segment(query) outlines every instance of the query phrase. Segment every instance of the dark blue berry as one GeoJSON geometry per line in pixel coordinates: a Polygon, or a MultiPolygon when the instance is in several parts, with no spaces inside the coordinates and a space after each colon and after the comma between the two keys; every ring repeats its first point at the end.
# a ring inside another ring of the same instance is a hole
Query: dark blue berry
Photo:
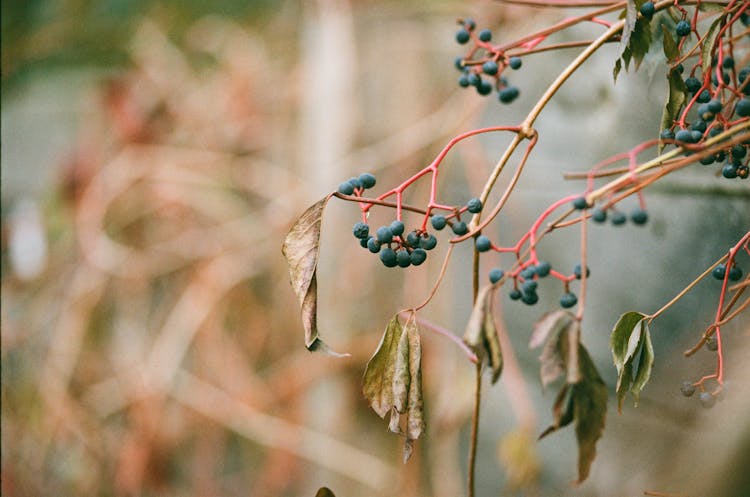
{"type": "Polygon", "coordinates": [[[731,155],[734,160],[739,160],[745,157],[747,153],[747,149],[742,145],[738,144],[738,145],[733,146],[731,150],[731,155]]]}
{"type": "Polygon", "coordinates": [[[669,139],[674,139],[675,137],[674,133],[672,130],[668,129],[664,129],[660,134],[660,138],[664,140],[669,139]]]}
{"type": "Polygon", "coordinates": [[[725,264],[719,264],[718,266],[713,269],[712,274],[713,277],[718,280],[723,280],[725,276],[726,272],[726,269],[725,264]]]}
{"type": "Polygon", "coordinates": [[[514,56],[509,59],[508,65],[511,69],[516,70],[520,69],[522,65],[522,60],[520,57],[514,56]]]}
{"type": "Polygon", "coordinates": [[[513,86],[509,86],[502,89],[498,92],[498,98],[501,103],[509,104],[515,100],[519,96],[520,92],[518,88],[513,86]]]}
{"type": "Polygon", "coordinates": [[[536,267],[533,265],[528,265],[519,273],[521,277],[527,280],[530,279],[534,278],[536,274],[536,267]]]}
{"type": "Polygon", "coordinates": [[[477,73],[473,72],[470,72],[468,76],[468,80],[471,86],[473,86],[478,87],[482,82],[481,78],[477,73]]]}
{"type": "Polygon", "coordinates": [[[467,18],[465,19],[464,19],[463,23],[467,30],[472,31],[476,28],[476,24],[474,20],[471,18],[467,18]]]}
{"type": "Polygon", "coordinates": [[[361,182],[358,177],[353,177],[348,180],[348,181],[355,189],[359,189],[363,186],[361,182]]]}
{"type": "Polygon", "coordinates": [[[690,93],[695,93],[703,86],[700,80],[692,76],[685,79],[685,85],[687,89],[690,93]]]}
{"type": "Polygon", "coordinates": [[[504,275],[504,271],[501,269],[497,268],[493,268],[489,273],[489,279],[492,284],[496,283],[502,279],[504,275]]]}
{"type": "Polygon", "coordinates": [[[703,137],[703,132],[702,132],[698,130],[692,130],[691,132],[690,130],[692,142],[694,143],[698,143],[703,137]]]}
{"type": "Polygon", "coordinates": [[[464,65],[463,58],[462,56],[457,56],[454,60],[454,65],[456,69],[463,72],[465,69],[464,65]]]}
{"type": "Polygon", "coordinates": [[[363,248],[368,248],[368,246],[369,238],[362,238],[360,239],[359,240],[360,246],[363,248]]]}
{"type": "Polygon", "coordinates": [[[492,39],[492,34],[490,30],[488,29],[484,29],[478,33],[478,38],[483,42],[488,42],[492,39]]]}
{"type": "Polygon", "coordinates": [[[530,306],[535,304],[538,302],[539,298],[537,293],[533,291],[529,292],[522,292],[521,301],[530,306]]]}
{"type": "Polygon", "coordinates": [[[691,130],[693,130],[698,131],[702,133],[706,131],[707,127],[707,125],[705,121],[701,120],[695,120],[691,125],[691,130]]]}
{"type": "Polygon", "coordinates": [[[541,278],[548,276],[551,270],[551,266],[550,262],[542,261],[537,264],[535,268],[535,272],[538,277],[543,277],[541,278]]]}
{"type": "Polygon", "coordinates": [[[641,5],[640,12],[645,18],[650,20],[653,16],[655,12],[655,6],[653,2],[651,1],[647,1],[641,5]]]}
{"type": "Polygon", "coordinates": [[[700,393],[699,398],[702,406],[707,409],[711,408],[715,405],[716,399],[711,393],[705,391],[700,393]]]}
{"type": "Polygon", "coordinates": [[[620,226],[626,223],[627,217],[624,212],[616,211],[612,214],[611,220],[612,224],[616,226],[620,226]]]}
{"type": "Polygon", "coordinates": [[[675,135],[675,139],[680,142],[691,143],[692,143],[692,134],[690,130],[684,129],[680,129],[675,135]]]}
{"type": "Polygon", "coordinates": [[[379,252],[381,247],[381,243],[375,238],[371,236],[368,240],[367,243],[367,247],[369,251],[373,253],[377,253],[379,252]]]}
{"type": "Polygon", "coordinates": [[[729,271],[728,279],[732,281],[739,281],[742,277],[743,273],[742,269],[738,266],[737,265],[733,265],[731,269],[729,271]]]}
{"type": "Polygon", "coordinates": [[[420,243],[420,238],[419,234],[415,231],[412,231],[407,234],[406,241],[409,246],[414,247],[418,247],[420,243]]]}
{"type": "Polygon", "coordinates": [[[722,110],[723,106],[721,101],[717,99],[713,99],[706,104],[709,111],[713,113],[713,114],[717,114],[722,110]]]}
{"type": "Polygon", "coordinates": [[[709,156],[702,158],[699,162],[703,165],[710,165],[714,163],[716,161],[715,156],[709,156]]]}
{"type": "Polygon", "coordinates": [[[420,243],[420,247],[426,250],[430,250],[434,249],[437,244],[437,239],[434,235],[430,234],[425,237],[421,238],[420,243]]]}
{"type": "Polygon", "coordinates": [[[723,166],[722,170],[722,174],[725,178],[730,179],[736,178],[738,174],[737,173],[738,166],[733,163],[728,163],[723,166]]]}
{"type": "Polygon", "coordinates": [[[741,69],[738,74],[738,81],[740,84],[744,83],[745,79],[750,75],[750,68],[746,67],[746,68],[741,69]]]}
{"type": "Polygon", "coordinates": [[[479,252],[485,252],[491,249],[491,241],[488,237],[484,235],[477,236],[476,243],[476,247],[479,252]]]}
{"type": "Polygon", "coordinates": [[[351,183],[347,181],[340,184],[338,188],[338,192],[345,195],[352,195],[354,192],[354,187],[351,183]]]}
{"type": "Polygon", "coordinates": [[[711,95],[708,89],[702,91],[699,95],[696,100],[699,103],[706,103],[710,101],[711,99],[711,95]]]}
{"type": "Polygon", "coordinates": [[[455,37],[456,41],[460,44],[465,44],[469,41],[470,37],[470,34],[468,30],[464,29],[460,29],[456,34],[455,37]]]}
{"type": "Polygon", "coordinates": [[[387,267],[395,267],[397,264],[397,257],[396,253],[393,249],[389,248],[385,248],[381,250],[379,256],[382,263],[387,267]]]}
{"type": "Polygon", "coordinates": [[[691,30],[691,26],[689,22],[683,19],[677,23],[676,29],[676,33],[678,37],[684,37],[690,34],[691,30]]]}
{"type": "Polygon", "coordinates": [[[363,188],[368,189],[374,187],[376,183],[376,179],[375,176],[369,173],[362,173],[358,178],[363,188]]]}
{"type": "Polygon", "coordinates": [[[427,252],[419,247],[411,252],[410,257],[410,261],[412,265],[417,266],[422,264],[426,260],[427,256],[427,252]]]}
{"type": "MultiPolygon", "coordinates": [[[[731,80],[730,76],[727,72],[723,72],[722,75],[722,82],[725,84],[729,84],[731,80]]],[[[718,86],[719,85],[719,81],[715,73],[715,72],[712,71],[712,75],[711,79],[714,86],[718,86]]]]}
{"type": "Polygon", "coordinates": [[[403,222],[399,220],[395,220],[390,224],[389,228],[393,236],[398,236],[402,235],[405,229],[405,226],[403,222]]]}
{"type": "Polygon", "coordinates": [[[592,220],[597,223],[602,223],[606,221],[607,217],[607,213],[606,211],[599,208],[595,208],[593,211],[592,216],[592,220]]]}
{"type": "Polygon", "coordinates": [[[447,222],[445,217],[441,215],[434,215],[432,216],[431,217],[431,223],[434,229],[438,230],[438,231],[443,229],[446,226],[447,222]]]}
{"type": "Polygon", "coordinates": [[[640,208],[636,208],[638,209],[633,210],[630,217],[632,222],[637,225],[645,225],[648,220],[648,213],[644,210],[640,208]]]}
{"type": "Polygon", "coordinates": [[[493,60],[488,60],[490,61],[486,61],[482,66],[482,69],[484,73],[490,75],[494,75],[498,73],[498,64],[493,60]]]}
{"type": "Polygon", "coordinates": [[[697,111],[699,119],[702,121],[709,121],[713,120],[715,116],[715,112],[712,111],[709,105],[712,101],[706,104],[702,104],[699,106],[697,111]]]}
{"type": "Polygon", "coordinates": [[[683,396],[688,397],[690,397],[695,393],[696,389],[695,385],[693,385],[691,381],[687,380],[683,381],[681,385],[680,390],[683,396]]]}
{"type": "Polygon", "coordinates": [[[516,288],[514,288],[509,292],[509,296],[511,300],[516,300],[521,299],[522,295],[521,291],[516,288]]]}
{"type": "Polygon", "coordinates": [[[488,94],[492,93],[493,87],[492,83],[482,80],[476,88],[478,93],[483,96],[490,95],[488,94]]]}
{"type": "Polygon", "coordinates": [[[573,292],[568,292],[563,294],[559,302],[562,308],[570,308],[576,305],[577,301],[577,297],[573,292]]]}
{"type": "Polygon", "coordinates": [[[369,234],[369,226],[363,222],[359,222],[354,225],[352,230],[355,237],[361,239],[367,239],[369,234]]]}
{"type": "Polygon", "coordinates": [[[467,233],[468,233],[468,228],[465,222],[461,221],[456,221],[452,226],[452,231],[457,235],[461,236],[467,233]]]}
{"type": "Polygon", "coordinates": [[[469,87],[471,84],[469,80],[469,76],[467,73],[463,73],[458,79],[458,85],[464,88],[469,87]]]}
{"type": "Polygon", "coordinates": [[[467,208],[468,212],[473,213],[477,213],[481,211],[483,206],[481,200],[478,198],[471,198],[467,203],[467,208]]]}
{"type": "Polygon", "coordinates": [[[572,204],[574,208],[580,210],[585,209],[589,206],[584,195],[573,200],[572,204]]]}
{"type": "MultiPolygon", "coordinates": [[[[746,98],[742,98],[744,99],[738,101],[735,107],[735,111],[738,117],[745,117],[750,116],[750,99],[746,98]]],[[[750,86],[749,84],[745,87],[750,86]]]]}
{"type": "MultiPolygon", "coordinates": [[[[574,267],[574,274],[576,278],[577,279],[581,279],[582,275],[582,273],[581,264],[576,264],[574,267]]],[[[588,278],[590,275],[590,270],[587,266],[586,271],[586,277],[588,278]]]]}
{"type": "Polygon", "coordinates": [[[411,258],[409,252],[405,249],[401,249],[396,252],[396,257],[397,265],[403,268],[405,268],[411,265],[411,258]]]}
{"type": "Polygon", "coordinates": [[[535,280],[528,280],[522,283],[522,291],[525,293],[534,292],[536,291],[538,286],[538,282],[535,280]]]}
{"type": "Polygon", "coordinates": [[[376,230],[376,237],[379,242],[383,244],[392,242],[393,234],[391,230],[388,226],[382,226],[376,230]]]}

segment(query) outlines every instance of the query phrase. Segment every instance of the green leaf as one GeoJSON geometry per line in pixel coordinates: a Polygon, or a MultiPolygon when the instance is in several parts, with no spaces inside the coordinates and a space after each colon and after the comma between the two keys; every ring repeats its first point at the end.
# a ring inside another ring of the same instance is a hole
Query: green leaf
{"type": "Polygon", "coordinates": [[[492,371],[492,384],[496,383],[502,373],[503,363],[502,353],[492,310],[492,301],[494,294],[494,288],[490,284],[479,289],[476,301],[465,330],[463,338],[464,343],[474,351],[481,362],[486,360],[492,371]]]}
{"type": "Polygon", "coordinates": [[[642,16],[638,17],[638,11],[645,0],[628,0],[626,4],[625,17],[625,21],[621,35],[620,48],[618,56],[613,73],[615,82],[623,64],[620,61],[624,62],[626,70],[629,68],[630,63],[633,59],[635,71],[638,69],[649,49],[652,39],[650,20],[642,16]]]}
{"type": "Polygon", "coordinates": [[[678,44],[672,36],[670,30],[668,29],[662,23],[663,43],[663,50],[668,62],[676,59],[680,54],[678,44]]]}
{"type": "Polygon", "coordinates": [[[640,393],[649,380],[654,361],[654,354],[648,326],[648,317],[641,313],[631,311],[622,315],[613,329],[610,339],[614,363],[618,374],[618,379],[616,389],[618,400],[618,409],[621,409],[623,401],[628,392],[632,393],[636,407],[640,393]]]}
{"type": "Polygon", "coordinates": [[[421,339],[414,320],[410,319],[403,329],[396,314],[388,324],[377,350],[366,366],[363,384],[363,393],[375,412],[382,418],[390,413],[389,430],[406,437],[404,448],[404,461],[408,460],[413,450],[413,442],[418,439],[424,430],[423,399],[421,376],[421,339]],[[401,416],[405,416],[406,431],[401,429],[401,416]]]}
{"type": "Polygon", "coordinates": [[[313,351],[318,350],[336,356],[349,355],[335,353],[321,340],[317,328],[317,287],[316,272],[319,255],[319,244],[323,212],[330,197],[329,195],[309,207],[292,226],[285,239],[282,248],[282,253],[286,257],[289,268],[291,283],[300,303],[302,320],[305,333],[305,344],[308,350],[313,351]]]}
{"type": "Polygon", "coordinates": [[[580,484],[588,477],[591,465],[596,455],[596,443],[601,438],[605,425],[607,405],[607,388],[585,348],[580,344],[579,349],[579,363],[582,377],[581,381],[573,386],[573,396],[575,428],[579,451],[578,460],[578,479],[576,483],[580,484]]]}
{"type": "Polygon", "coordinates": [[[704,36],[704,40],[701,48],[702,64],[702,72],[704,75],[709,73],[711,69],[711,65],[712,57],[718,36],[725,19],[723,15],[719,15],[712,23],[704,36]]]}
{"type": "MultiPolygon", "coordinates": [[[[666,129],[671,127],[678,116],[687,98],[687,89],[681,75],[674,69],[667,74],[668,86],[668,92],[666,101],[662,115],[660,126],[660,130],[666,129]]],[[[664,146],[661,142],[659,145],[659,154],[664,146]]]]}
{"type": "Polygon", "coordinates": [[[615,63],[615,65],[613,69],[613,77],[615,84],[617,80],[617,78],[622,68],[622,62],[621,58],[618,58],[615,63]]]}
{"type": "Polygon", "coordinates": [[[335,497],[334,493],[328,488],[326,487],[321,487],[317,492],[315,497],[335,497]]]}
{"type": "Polygon", "coordinates": [[[535,323],[530,342],[530,346],[534,348],[544,344],[540,360],[541,365],[540,374],[543,387],[546,387],[557,379],[565,371],[568,383],[575,383],[579,378],[577,355],[578,323],[570,312],[562,310],[557,310],[544,315],[535,323]]]}
{"type": "Polygon", "coordinates": [[[386,416],[394,405],[393,381],[398,347],[403,330],[398,319],[398,315],[395,315],[388,324],[376,351],[367,364],[364,375],[363,388],[363,393],[374,411],[382,418],[386,416]]]}

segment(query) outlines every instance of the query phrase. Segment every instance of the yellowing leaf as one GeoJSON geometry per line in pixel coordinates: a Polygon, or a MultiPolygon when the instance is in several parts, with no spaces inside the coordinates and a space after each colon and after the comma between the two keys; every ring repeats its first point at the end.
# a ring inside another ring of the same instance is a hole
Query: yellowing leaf
{"type": "Polygon", "coordinates": [[[322,340],[319,336],[317,328],[317,287],[316,272],[319,253],[319,243],[323,211],[331,195],[329,195],[314,204],[305,211],[290,229],[284,241],[282,248],[282,254],[286,257],[289,268],[291,283],[300,303],[302,320],[305,333],[305,344],[308,350],[313,351],[319,350],[334,356],[346,355],[333,352],[322,340]]]}
{"type": "Polygon", "coordinates": [[[494,293],[493,285],[486,285],[479,290],[476,301],[465,330],[463,338],[464,343],[472,349],[481,362],[486,359],[492,371],[492,384],[496,383],[501,374],[503,366],[503,359],[492,310],[492,300],[494,293]]]}

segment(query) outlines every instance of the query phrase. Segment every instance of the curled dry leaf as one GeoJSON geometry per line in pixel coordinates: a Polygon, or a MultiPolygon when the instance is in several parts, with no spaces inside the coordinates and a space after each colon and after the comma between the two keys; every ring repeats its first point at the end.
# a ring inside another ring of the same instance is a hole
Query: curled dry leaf
{"type": "Polygon", "coordinates": [[[289,268],[291,283],[300,303],[302,320],[305,333],[305,345],[309,351],[321,351],[330,355],[339,356],[347,355],[334,352],[320,339],[317,327],[317,287],[316,272],[319,254],[319,244],[323,212],[331,195],[329,195],[314,204],[305,211],[292,226],[285,239],[282,248],[282,253],[286,257],[289,268]]]}
{"type": "Polygon", "coordinates": [[[492,299],[494,295],[494,288],[490,285],[486,285],[479,290],[475,304],[466,327],[463,338],[465,344],[470,347],[480,361],[486,360],[492,371],[492,384],[496,383],[502,373],[503,363],[502,353],[492,310],[492,299]]]}
{"type": "Polygon", "coordinates": [[[408,460],[413,450],[413,442],[418,439],[424,429],[423,398],[421,376],[421,339],[414,320],[410,319],[403,329],[396,314],[390,321],[375,353],[368,363],[364,374],[363,393],[376,413],[382,418],[390,413],[389,430],[405,436],[404,453],[404,461],[408,460]],[[402,417],[405,417],[405,431],[402,427],[402,417]]]}

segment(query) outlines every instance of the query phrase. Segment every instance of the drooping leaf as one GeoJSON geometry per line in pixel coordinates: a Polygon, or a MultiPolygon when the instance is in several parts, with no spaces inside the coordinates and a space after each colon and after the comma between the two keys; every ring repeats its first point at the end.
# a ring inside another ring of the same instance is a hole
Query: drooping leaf
{"type": "Polygon", "coordinates": [[[559,310],[545,314],[535,325],[530,342],[530,346],[535,347],[544,344],[540,359],[541,365],[540,374],[543,387],[546,387],[553,382],[565,371],[568,383],[575,383],[578,379],[577,347],[574,345],[577,341],[577,321],[569,311],[559,310]]]}
{"type": "Polygon", "coordinates": [[[627,0],[624,18],[625,20],[622,31],[618,56],[618,58],[622,57],[630,42],[631,36],[636,27],[638,9],[635,0],[627,0]]]}
{"type": "Polygon", "coordinates": [[[578,478],[577,483],[582,483],[588,476],[591,465],[596,455],[596,443],[601,438],[605,425],[607,405],[607,388],[585,348],[580,344],[578,353],[582,380],[573,386],[573,396],[575,428],[579,451],[578,462],[578,478]]]}
{"type": "Polygon", "coordinates": [[[613,79],[615,83],[616,83],[618,76],[621,71],[622,67],[622,62],[621,58],[618,58],[615,63],[615,65],[613,69],[613,79]]]}
{"type": "Polygon", "coordinates": [[[413,450],[413,442],[418,439],[424,429],[423,398],[421,379],[421,339],[414,320],[410,319],[403,328],[400,323],[396,314],[388,324],[377,350],[368,363],[364,374],[363,393],[376,413],[382,418],[390,413],[389,430],[406,437],[404,448],[404,461],[408,460],[413,450]],[[405,416],[406,431],[402,429],[402,416],[405,416]]]}
{"type": "Polygon", "coordinates": [[[285,239],[282,248],[282,253],[286,257],[289,268],[291,283],[300,303],[302,320],[305,333],[305,344],[308,350],[313,351],[318,350],[336,356],[347,355],[334,353],[320,338],[317,327],[317,287],[316,272],[319,254],[319,244],[323,212],[331,195],[329,195],[309,207],[292,226],[285,239]]]}
{"type": "Polygon", "coordinates": [[[711,69],[712,55],[721,29],[725,19],[723,15],[720,15],[712,22],[704,37],[703,44],[701,48],[702,64],[701,70],[704,75],[708,73],[711,69]]]}
{"type": "MultiPolygon", "coordinates": [[[[667,74],[668,86],[668,90],[667,97],[662,115],[660,126],[660,130],[671,128],[678,115],[685,103],[687,98],[687,89],[681,75],[678,71],[673,69],[667,74]]],[[[659,152],[660,154],[665,144],[659,143],[659,152]]]]}
{"type": "MultiPolygon", "coordinates": [[[[578,477],[577,484],[583,482],[587,477],[592,463],[596,454],[596,444],[603,432],[606,415],[607,389],[589,355],[584,346],[579,342],[575,348],[578,365],[579,379],[576,383],[565,382],[556,397],[553,407],[553,423],[541,433],[540,439],[575,421],[575,428],[579,451],[578,460],[578,477]]],[[[564,340],[566,344],[570,345],[568,341],[564,340]]]]}
{"type": "Polygon", "coordinates": [[[501,374],[503,365],[502,354],[492,309],[492,302],[494,291],[492,285],[487,285],[479,290],[476,301],[464,333],[463,340],[474,352],[480,361],[486,360],[492,371],[492,384],[496,383],[501,374]]]}
{"type": "Polygon", "coordinates": [[[574,418],[574,411],[572,390],[571,385],[566,383],[561,388],[556,397],[553,407],[553,421],[551,425],[540,434],[539,439],[543,438],[549,434],[561,428],[566,426],[572,422],[574,418]]]}
{"type": "Polygon", "coordinates": [[[315,497],[335,497],[334,493],[328,488],[326,487],[321,487],[317,492],[315,497]]]}
{"type": "Polygon", "coordinates": [[[618,409],[622,408],[622,401],[629,391],[632,394],[637,405],[640,393],[649,380],[654,361],[654,354],[648,326],[648,317],[640,313],[631,311],[622,315],[613,329],[610,339],[614,363],[618,374],[618,379],[616,389],[618,400],[618,409]]]}
{"type": "Polygon", "coordinates": [[[646,0],[628,0],[626,4],[625,17],[625,21],[621,35],[620,48],[618,56],[613,73],[615,82],[624,62],[625,70],[629,69],[630,63],[633,59],[635,71],[639,68],[650,47],[652,38],[650,23],[650,19],[643,16],[638,17],[637,12],[646,0]]]}
{"type": "Polygon", "coordinates": [[[364,375],[363,388],[363,393],[374,411],[382,418],[386,416],[394,405],[393,381],[398,347],[403,330],[398,319],[398,315],[395,315],[388,324],[376,351],[367,364],[364,375]]]}

